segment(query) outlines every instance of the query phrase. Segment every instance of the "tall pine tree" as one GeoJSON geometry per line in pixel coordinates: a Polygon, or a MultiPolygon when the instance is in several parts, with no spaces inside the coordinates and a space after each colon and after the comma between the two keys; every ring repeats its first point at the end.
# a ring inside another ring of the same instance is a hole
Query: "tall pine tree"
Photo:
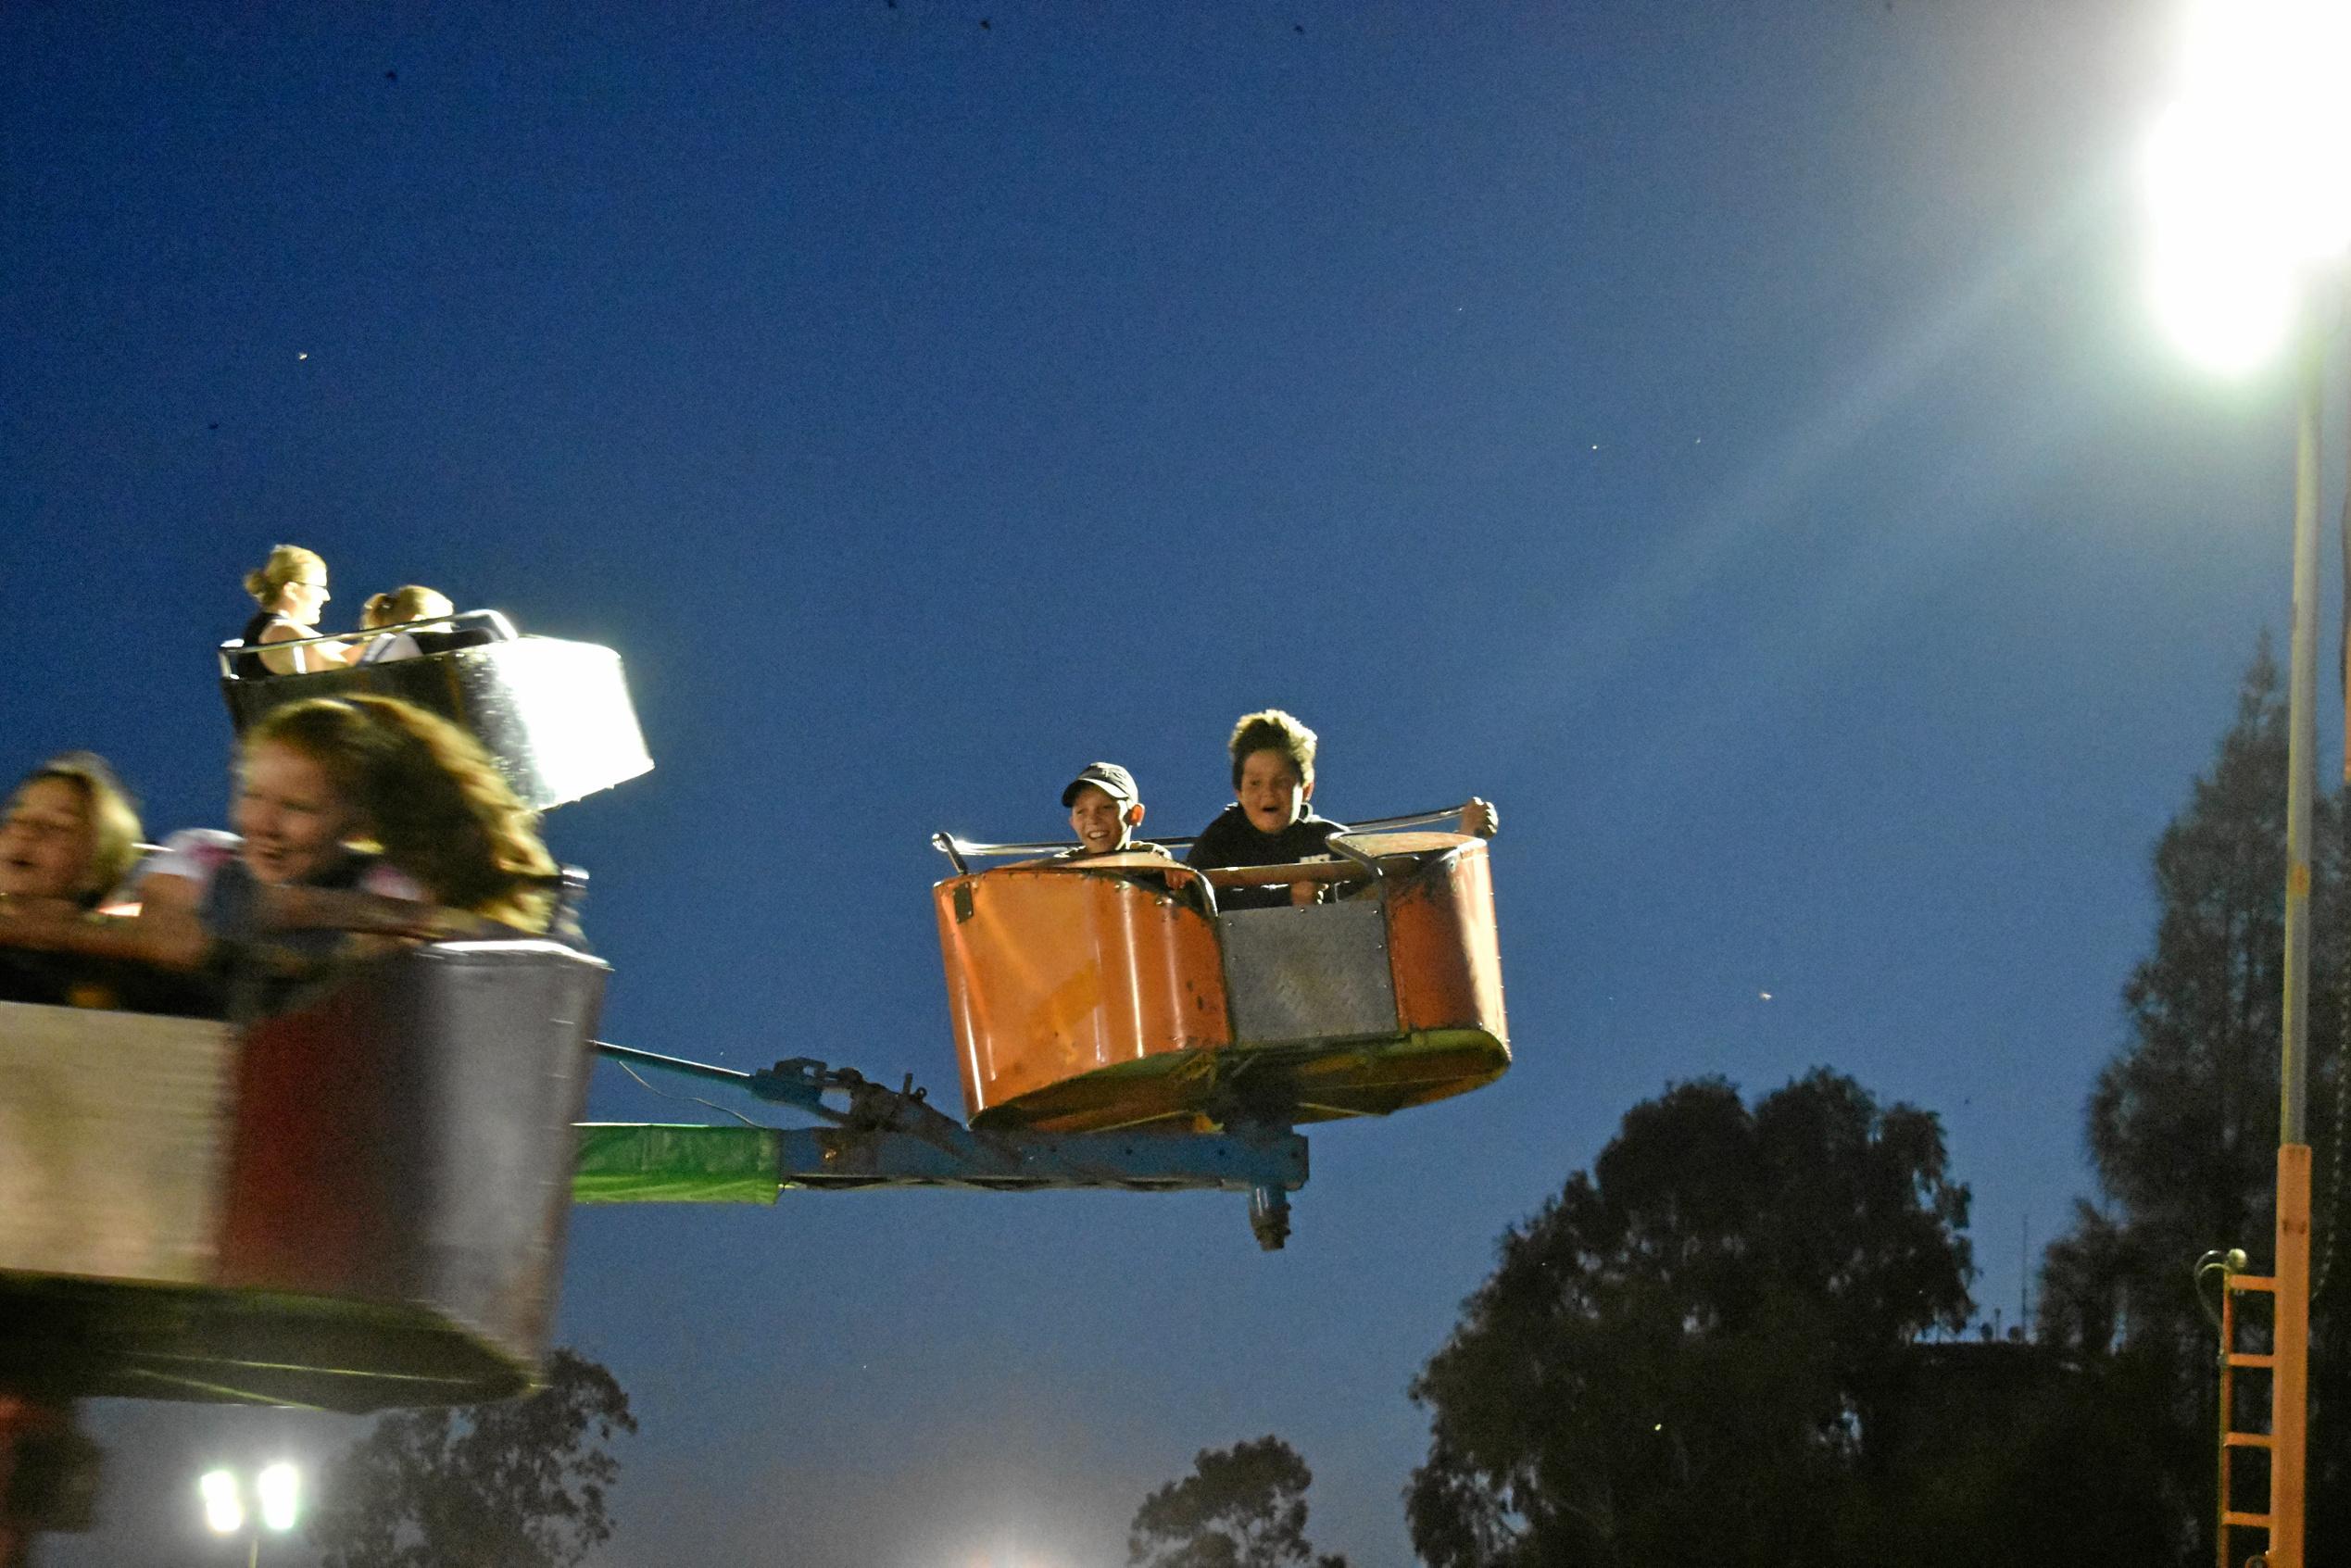
{"type": "MultiPolygon", "coordinates": [[[[2206,1249],[2242,1245],[2263,1270],[2272,1251],[2282,1022],[2288,716],[2279,671],[2265,638],[2240,687],[2235,716],[2211,767],[2157,842],[2153,867],[2159,907],[2152,952],[2135,967],[2122,992],[2129,1035],[2100,1074],[2087,1109],[2087,1139],[2103,1204],[2079,1206],[2074,1229],[2049,1247],[2043,1264],[2040,1333],[2082,1356],[2089,1396],[2129,1406],[2167,1429],[2158,1443],[2182,1562],[2210,1556],[2215,1331],[2195,1298],[2191,1266],[2206,1249]]],[[[2323,1255],[2339,1220],[2328,1198],[2337,1129],[2333,1097],[2345,1022],[2341,799],[2321,797],[2314,811],[2310,1134],[2317,1154],[2317,1245],[2323,1255]]],[[[2341,1281],[2314,1306],[2312,1500],[2313,1553],[2346,1537],[2351,1516],[2328,1503],[2351,1472],[2351,1431],[2325,1409],[2351,1414],[2351,1382],[2335,1363],[2351,1324],[2334,1298],[2341,1281]]]]}

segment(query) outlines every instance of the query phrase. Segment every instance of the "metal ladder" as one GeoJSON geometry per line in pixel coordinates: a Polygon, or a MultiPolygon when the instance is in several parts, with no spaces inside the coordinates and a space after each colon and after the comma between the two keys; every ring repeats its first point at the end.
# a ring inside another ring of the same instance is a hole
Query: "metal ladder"
{"type": "MultiPolygon", "coordinates": [[[[2220,1345],[2218,1420],[2219,1424],[2217,1568],[2233,1568],[2230,1548],[2232,1529],[2259,1529],[2265,1549],[2273,1537],[2276,1498],[2270,1499],[2270,1512],[2244,1512],[2232,1508],[2232,1480],[2234,1450],[2253,1449],[2268,1458],[2273,1491],[2276,1478],[2274,1422],[2276,1354],[2245,1352],[2236,1349],[2237,1298],[2240,1293],[2268,1293],[2275,1301],[2276,1278],[2232,1272],[2224,1273],[2220,1304],[2220,1345]],[[2235,1374],[2255,1369],[2271,1374],[2272,1431],[2267,1432],[2242,1431],[2233,1426],[2235,1374]]],[[[2267,1551],[2249,1561],[2267,1564],[2267,1551]]]]}
{"type": "Polygon", "coordinates": [[[2275,1272],[2267,1277],[2241,1273],[2244,1252],[2231,1252],[2221,1263],[2219,1428],[2217,1568],[2233,1568],[2230,1549],[2232,1529],[2263,1531],[2262,1550],[2244,1560],[2244,1568],[2304,1568],[2310,1238],[2310,1150],[2307,1145],[2287,1144],[2279,1148],[2275,1272]],[[2261,1512],[2232,1507],[2233,1453],[2242,1449],[2262,1453],[2268,1463],[2268,1505],[2261,1512]],[[2235,1427],[2234,1378],[2240,1372],[2262,1372],[2269,1374],[2269,1418],[2263,1433],[2235,1427]],[[2270,1296],[2272,1327],[2269,1352],[2247,1352],[2237,1349],[2237,1296],[2257,1293],[2270,1296]]]}

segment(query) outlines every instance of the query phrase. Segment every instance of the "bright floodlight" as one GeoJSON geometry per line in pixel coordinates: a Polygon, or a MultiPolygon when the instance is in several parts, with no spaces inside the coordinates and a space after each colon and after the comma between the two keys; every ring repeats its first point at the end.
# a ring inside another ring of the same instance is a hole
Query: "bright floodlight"
{"type": "Polygon", "coordinates": [[[2247,369],[2276,347],[2290,325],[2306,269],[2340,255],[2351,234],[2351,188],[2343,151],[2351,145],[2351,98],[2327,74],[2351,46],[2351,0],[2192,0],[2184,44],[2181,98],[2159,119],[2148,144],[2147,167],[2156,252],[2152,283],[2157,309],[2192,354],[2224,369],[2247,369]]]}
{"type": "Polygon", "coordinates": [[[224,1535],[233,1534],[243,1528],[245,1514],[235,1477],[227,1470],[214,1470],[200,1476],[199,1488],[204,1505],[207,1524],[214,1532],[224,1535]]]}
{"type": "Polygon", "coordinates": [[[293,1528],[296,1521],[299,1485],[297,1472],[291,1463],[278,1462],[265,1467],[258,1474],[256,1486],[263,1523],[273,1531],[285,1531],[293,1528]]]}

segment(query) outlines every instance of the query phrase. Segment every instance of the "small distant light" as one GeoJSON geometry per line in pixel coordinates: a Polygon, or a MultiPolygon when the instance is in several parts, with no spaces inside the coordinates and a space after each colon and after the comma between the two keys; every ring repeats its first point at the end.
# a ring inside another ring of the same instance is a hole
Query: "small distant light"
{"type": "Polygon", "coordinates": [[[1662,1423],[1658,1423],[1653,1427],[1653,1431],[1657,1432],[1662,1432],[1663,1428],[1662,1423]]]}
{"type": "Polygon", "coordinates": [[[226,1470],[216,1470],[200,1476],[199,1488],[204,1503],[207,1524],[214,1532],[223,1535],[234,1534],[244,1527],[245,1515],[234,1476],[226,1470]]]}
{"type": "Polygon", "coordinates": [[[265,1467],[258,1474],[256,1486],[263,1522],[270,1530],[283,1532],[293,1528],[296,1521],[299,1488],[298,1474],[292,1463],[279,1462],[265,1467]]]}
{"type": "Polygon", "coordinates": [[[1759,998],[1767,1001],[1772,1000],[1772,994],[1768,990],[1759,992],[1759,998]]]}
{"type": "Polygon", "coordinates": [[[306,361],[309,357],[307,352],[297,352],[297,361],[306,361]]]}
{"type": "Polygon", "coordinates": [[[1597,452],[1600,448],[1598,444],[1593,444],[1590,448],[1590,450],[1597,452]]]}

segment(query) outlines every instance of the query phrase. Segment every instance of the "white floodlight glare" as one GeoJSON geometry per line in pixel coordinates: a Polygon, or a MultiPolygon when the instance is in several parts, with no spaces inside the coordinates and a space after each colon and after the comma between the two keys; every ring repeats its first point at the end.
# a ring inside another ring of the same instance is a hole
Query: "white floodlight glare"
{"type": "Polygon", "coordinates": [[[280,1532],[292,1529],[296,1522],[299,1485],[297,1472],[293,1464],[282,1461],[269,1465],[260,1471],[257,1479],[256,1487],[262,1521],[270,1530],[280,1532]]]}
{"type": "Polygon", "coordinates": [[[2151,288],[2157,309],[2192,354],[2221,368],[2242,370],[2266,357],[2286,334],[2307,269],[2341,255],[2351,237],[2351,179],[2343,153],[2351,145],[2351,99],[2328,74],[2351,48],[2351,0],[2191,0],[2183,43],[2181,98],[2160,119],[2148,141],[2146,164],[2156,249],[2151,288]]]}
{"type": "Polygon", "coordinates": [[[207,1525],[217,1534],[229,1535],[241,1531],[245,1523],[245,1513],[235,1476],[226,1470],[214,1470],[202,1474],[198,1483],[207,1525]]]}

